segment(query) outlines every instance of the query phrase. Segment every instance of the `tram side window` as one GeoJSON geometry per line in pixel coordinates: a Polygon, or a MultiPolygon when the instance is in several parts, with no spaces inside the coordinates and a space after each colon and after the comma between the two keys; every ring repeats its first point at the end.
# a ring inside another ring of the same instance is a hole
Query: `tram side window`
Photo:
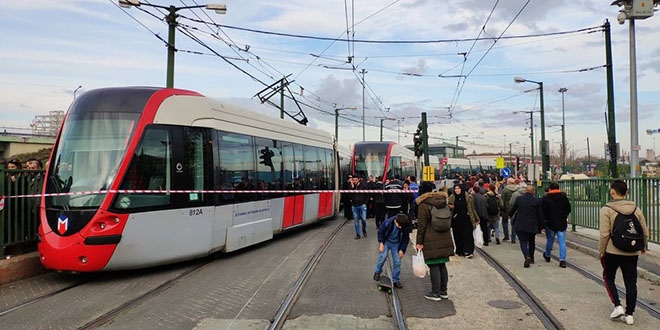
{"type": "Polygon", "coordinates": [[[319,189],[321,176],[320,167],[319,151],[317,147],[304,146],[304,156],[305,180],[304,189],[309,189],[314,190],[319,189]]]}
{"type": "Polygon", "coordinates": [[[286,190],[304,190],[304,172],[303,149],[302,145],[287,142],[283,142],[282,145],[283,169],[283,178],[286,190]]]}
{"type": "MultiPolygon", "coordinates": [[[[256,151],[256,155],[259,160],[257,164],[257,179],[256,190],[280,190],[282,186],[281,180],[282,162],[282,153],[280,143],[276,140],[260,138],[255,138],[256,151]]],[[[262,199],[266,199],[276,197],[276,194],[268,194],[267,193],[256,196],[262,199]]]]}
{"type": "MultiPolygon", "coordinates": [[[[218,139],[219,143],[218,150],[220,186],[222,190],[254,190],[256,186],[255,173],[255,154],[253,142],[253,137],[240,134],[225,132],[218,132],[219,136],[218,139]]],[[[254,194],[246,193],[241,193],[231,194],[225,193],[221,195],[221,204],[228,204],[252,200],[254,194]]]]}
{"type": "Polygon", "coordinates": [[[325,160],[323,174],[323,182],[322,189],[334,189],[334,179],[333,181],[335,170],[335,165],[334,154],[333,150],[329,149],[325,149],[321,151],[325,153],[325,160]]]}
{"type": "Polygon", "coordinates": [[[387,175],[388,178],[394,178],[397,174],[401,179],[405,178],[405,177],[402,172],[401,157],[390,157],[389,169],[387,175]]]}
{"type": "MultiPolygon", "coordinates": [[[[196,190],[207,190],[211,188],[211,179],[209,175],[205,175],[206,169],[210,167],[210,163],[212,158],[211,153],[211,147],[209,135],[205,129],[195,128],[186,128],[184,130],[184,139],[183,143],[185,159],[187,163],[187,180],[185,180],[185,189],[196,190]]],[[[205,193],[188,193],[188,202],[193,203],[203,202],[207,198],[205,193]]]]}
{"type": "MultiPolygon", "coordinates": [[[[170,169],[171,159],[171,137],[168,129],[162,128],[147,128],[140,143],[133,156],[127,172],[123,179],[120,189],[125,190],[169,190],[171,187],[170,169]]],[[[128,194],[120,194],[115,201],[115,207],[121,209],[130,209],[169,205],[170,203],[170,193],[130,193],[128,194]]]]}

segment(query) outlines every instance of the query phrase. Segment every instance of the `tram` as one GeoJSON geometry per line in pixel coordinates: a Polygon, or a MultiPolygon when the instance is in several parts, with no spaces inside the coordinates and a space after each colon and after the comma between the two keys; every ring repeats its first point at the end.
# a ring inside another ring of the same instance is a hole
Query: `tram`
{"type": "Polygon", "coordinates": [[[417,160],[413,151],[408,149],[401,145],[390,141],[366,141],[354,143],[351,161],[351,168],[352,174],[360,175],[366,178],[371,174],[374,178],[381,177],[383,181],[388,178],[392,178],[396,175],[403,179],[408,175],[414,175],[418,176],[419,170],[417,160]]]}
{"type": "Polygon", "coordinates": [[[48,269],[85,272],[143,268],[198,258],[217,252],[235,251],[273,238],[276,234],[336,216],[338,208],[337,179],[340,169],[331,134],[236,107],[188,90],[150,87],[127,87],[91,90],[81,95],[72,103],[59,132],[46,170],[44,195],[41,199],[38,247],[41,262],[48,269]]]}

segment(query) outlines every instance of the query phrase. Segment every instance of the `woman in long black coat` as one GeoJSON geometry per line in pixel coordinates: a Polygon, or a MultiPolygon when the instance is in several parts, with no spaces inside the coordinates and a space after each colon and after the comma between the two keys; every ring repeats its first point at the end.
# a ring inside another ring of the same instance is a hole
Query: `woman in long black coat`
{"type": "Polygon", "coordinates": [[[453,194],[448,199],[449,208],[452,210],[452,227],[456,248],[455,254],[470,258],[473,256],[474,248],[474,242],[473,231],[479,222],[479,218],[476,212],[472,196],[465,192],[462,185],[458,184],[453,187],[453,194]]]}

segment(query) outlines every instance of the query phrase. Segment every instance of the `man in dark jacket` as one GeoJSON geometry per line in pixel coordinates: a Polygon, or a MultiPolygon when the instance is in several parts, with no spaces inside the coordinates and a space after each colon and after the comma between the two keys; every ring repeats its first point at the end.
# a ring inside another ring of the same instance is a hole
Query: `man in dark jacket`
{"type": "Polygon", "coordinates": [[[405,253],[409,243],[410,229],[409,221],[407,215],[400,213],[393,217],[387,219],[378,227],[379,256],[375,267],[374,280],[379,281],[383,266],[389,253],[391,255],[393,264],[392,275],[393,286],[397,288],[402,288],[400,281],[401,259],[405,253]]]}
{"type": "Polygon", "coordinates": [[[529,268],[530,264],[534,264],[535,235],[541,232],[544,226],[543,212],[541,207],[541,203],[540,199],[534,196],[535,188],[532,184],[526,187],[525,194],[514,201],[507,218],[512,219],[513,215],[516,214],[513,224],[517,233],[522,253],[525,259],[524,264],[524,268],[529,268]]]}
{"type": "Polygon", "coordinates": [[[445,232],[439,232],[432,229],[431,224],[431,207],[448,208],[448,195],[445,191],[433,192],[433,185],[429,182],[420,183],[419,196],[416,200],[418,207],[418,224],[416,238],[416,248],[423,251],[425,262],[429,268],[431,283],[431,291],[424,295],[426,299],[437,301],[444,299],[448,299],[447,287],[448,283],[448,274],[446,263],[450,261],[449,257],[454,255],[454,244],[450,230],[445,232]]]}
{"type": "MultiPolygon", "coordinates": [[[[399,213],[403,202],[403,193],[385,193],[386,218],[389,218],[399,213]]],[[[386,182],[384,189],[387,190],[402,190],[403,186],[402,182],[399,180],[399,176],[395,174],[394,178],[386,182]]]]}
{"type": "MultiPolygon", "coordinates": [[[[366,193],[354,192],[351,197],[352,208],[354,217],[355,228],[356,234],[355,239],[361,239],[360,232],[362,232],[363,236],[367,238],[366,221],[367,208],[366,204],[368,200],[368,194],[366,193]],[[363,227],[360,231],[360,224],[363,227]]],[[[362,176],[354,176],[351,188],[353,190],[366,190],[367,188],[366,184],[362,176]]]]}
{"type": "Polygon", "coordinates": [[[549,186],[549,190],[542,200],[542,207],[546,226],[545,230],[547,242],[543,256],[546,262],[550,262],[551,258],[551,254],[555,236],[556,234],[559,247],[559,254],[560,258],[559,267],[566,268],[566,235],[568,216],[571,211],[571,204],[565,193],[559,190],[559,186],[556,182],[552,182],[549,186]]]}

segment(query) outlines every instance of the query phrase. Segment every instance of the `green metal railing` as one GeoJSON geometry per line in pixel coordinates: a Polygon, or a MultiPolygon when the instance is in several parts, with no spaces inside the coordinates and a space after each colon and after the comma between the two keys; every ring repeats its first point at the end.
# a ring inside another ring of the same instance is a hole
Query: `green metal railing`
{"type": "Polygon", "coordinates": [[[0,166],[0,196],[5,196],[4,201],[4,208],[0,213],[0,257],[4,258],[8,249],[14,247],[20,248],[35,242],[37,238],[38,218],[38,198],[8,198],[8,196],[26,195],[30,193],[30,179],[35,175],[45,171],[23,170],[13,170],[7,169],[3,166],[0,166]],[[15,180],[10,179],[13,176],[15,180]]]}
{"type": "MultiPolygon", "coordinates": [[[[615,179],[590,179],[586,180],[559,181],[560,190],[566,192],[571,202],[572,211],[569,217],[573,232],[576,226],[580,226],[595,229],[599,229],[599,224],[600,210],[611,198],[609,193],[611,182],[615,179]]],[[[649,231],[649,241],[655,243],[660,243],[660,179],[656,178],[637,178],[633,179],[621,179],[627,184],[629,189],[627,198],[635,202],[644,215],[646,220],[649,231]]],[[[538,196],[542,196],[543,190],[547,186],[549,182],[544,182],[542,187],[537,187],[538,196]]]]}

